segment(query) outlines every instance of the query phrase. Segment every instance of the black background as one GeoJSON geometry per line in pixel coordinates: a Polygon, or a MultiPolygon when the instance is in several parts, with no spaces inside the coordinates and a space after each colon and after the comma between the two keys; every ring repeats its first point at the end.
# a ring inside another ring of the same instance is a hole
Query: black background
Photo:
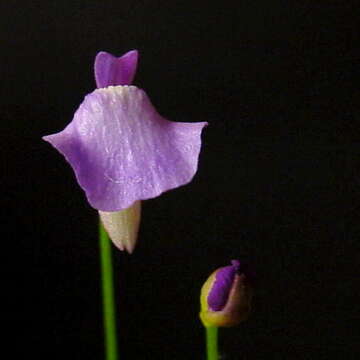
{"type": "Polygon", "coordinates": [[[258,273],[252,318],[237,328],[221,330],[221,347],[227,359],[304,359],[357,358],[360,338],[354,329],[358,312],[359,204],[359,95],[355,88],[355,5],[344,1],[238,1],[236,6],[229,2],[139,1],[48,1],[1,1],[1,147],[3,174],[3,209],[9,217],[4,217],[2,242],[13,250],[3,249],[5,308],[11,320],[9,327],[3,327],[15,344],[12,358],[62,359],[103,359],[96,211],[89,207],[68,163],[40,137],[63,129],[86,94],[94,90],[93,61],[97,51],[104,50],[119,55],[131,49],[139,49],[140,61],[134,84],[145,89],[161,114],[173,121],[209,121],[204,133],[198,173],[191,184],[145,202],[138,246],[132,256],[118,252],[114,255],[118,304],[120,359],[204,359],[203,331],[197,318],[199,289],[210,272],[235,257],[250,261],[258,273]],[[16,291],[7,283],[9,278],[16,291]]]}

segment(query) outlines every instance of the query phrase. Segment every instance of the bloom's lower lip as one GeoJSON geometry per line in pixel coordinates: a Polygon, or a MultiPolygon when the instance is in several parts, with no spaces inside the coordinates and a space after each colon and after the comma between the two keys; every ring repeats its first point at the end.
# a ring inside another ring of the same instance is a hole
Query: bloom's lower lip
{"type": "Polygon", "coordinates": [[[75,114],[73,121],[61,132],[44,138],[60,151],[72,165],[79,183],[84,190],[91,205],[96,209],[103,211],[118,211],[128,208],[134,201],[156,197],[163,192],[190,182],[196,171],[201,142],[200,135],[205,123],[175,123],[162,118],[156,111],[144,91],[134,86],[110,86],[111,87],[96,90],[87,96],[75,114]]]}

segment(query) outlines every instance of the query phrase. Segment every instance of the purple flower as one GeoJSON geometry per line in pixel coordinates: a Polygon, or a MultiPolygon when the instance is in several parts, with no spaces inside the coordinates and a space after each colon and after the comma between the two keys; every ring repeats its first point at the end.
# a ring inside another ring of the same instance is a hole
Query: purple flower
{"type": "Polygon", "coordinates": [[[43,138],[63,154],[74,170],[78,182],[85,192],[90,205],[99,211],[104,224],[111,238],[120,249],[126,249],[131,252],[135,244],[137,229],[123,231],[128,221],[139,224],[140,212],[139,200],[154,198],[163,192],[190,182],[196,172],[201,143],[201,132],[206,123],[177,123],[168,121],[158,113],[143,90],[134,86],[129,86],[135,74],[138,55],[137,51],[130,51],[118,59],[107,52],[99,52],[95,61],[95,76],[98,89],[87,95],[75,114],[71,123],[61,132],[43,138]],[[131,234],[130,238],[126,240],[118,238],[131,234]],[[116,226],[121,235],[113,231],[116,226]],[[122,226],[115,225],[120,222],[122,226]],[[131,209],[130,214],[126,209],[131,209]]]}
{"type": "Polygon", "coordinates": [[[236,325],[247,318],[249,314],[251,306],[252,288],[249,279],[251,275],[244,271],[239,260],[232,260],[231,265],[220,268],[213,272],[204,284],[201,290],[201,294],[200,298],[201,306],[200,318],[205,326],[222,326],[227,327],[236,325]]]}

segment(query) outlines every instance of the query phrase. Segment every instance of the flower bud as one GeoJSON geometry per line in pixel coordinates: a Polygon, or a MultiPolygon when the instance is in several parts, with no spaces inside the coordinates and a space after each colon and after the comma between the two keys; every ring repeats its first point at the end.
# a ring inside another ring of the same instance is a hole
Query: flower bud
{"type": "Polygon", "coordinates": [[[238,260],[232,260],[231,265],[220,268],[213,272],[203,285],[200,298],[201,306],[200,318],[204,326],[230,327],[236,325],[247,318],[250,312],[251,307],[252,289],[249,282],[249,276],[244,271],[238,260]]]}

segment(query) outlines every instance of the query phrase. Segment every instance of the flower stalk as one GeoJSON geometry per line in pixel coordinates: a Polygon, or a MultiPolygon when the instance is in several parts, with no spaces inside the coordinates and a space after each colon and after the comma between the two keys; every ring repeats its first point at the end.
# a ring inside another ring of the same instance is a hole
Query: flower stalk
{"type": "Polygon", "coordinates": [[[105,360],[118,360],[117,334],[114,290],[112,256],[111,242],[100,220],[99,223],[99,230],[101,274],[102,297],[103,307],[103,319],[105,347],[105,360]]]}
{"type": "Polygon", "coordinates": [[[209,327],[205,327],[206,331],[206,342],[207,356],[207,360],[219,360],[218,349],[218,327],[214,326],[207,326],[209,327]]]}

